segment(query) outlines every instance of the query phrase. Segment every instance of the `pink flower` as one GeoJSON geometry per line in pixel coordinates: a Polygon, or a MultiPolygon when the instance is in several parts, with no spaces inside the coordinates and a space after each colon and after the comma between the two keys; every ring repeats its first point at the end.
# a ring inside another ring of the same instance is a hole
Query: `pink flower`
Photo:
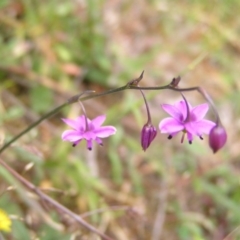
{"type": "Polygon", "coordinates": [[[188,108],[185,101],[179,101],[173,105],[165,104],[162,105],[163,110],[168,113],[171,117],[166,118],[162,120],[159,124],[159,128],[161,133],[165,133],[169,134],[169,139],[170,139],[179,132],[183,131],[183,136],[181,142],[183,142],[185,133],[187,133],[187,137],[190,144],[192,143],[193,138],[196,134],[201,140],[203,134],[209,134],[210,130],[216,125],[214,122],[207,120],[203,119],[205,116],[209,108],[207,103],[203,104],[193,107],[188,103],[188,108]]]}
{"type": "Polygon", "coordinates": [[[104,115],[99,116],[92,120],[89,119],[84,116],[86,115],[82,115],[80,116],[74,120],[70,119],[62,119],[66,124],[73,128],[73,130],[67,130],[63,132],[62,136],[62,140],[72,142],[74,147],[75,146],[84,138],[87,142],[87,147],[90,151],[92,148],[92,141],[95,140],[99,145],[103,145],[102,142],[103,141],[99,138],[105,138],[116,133],[116,128],[112,126],[101,126],[107,117],[104,115]]]}

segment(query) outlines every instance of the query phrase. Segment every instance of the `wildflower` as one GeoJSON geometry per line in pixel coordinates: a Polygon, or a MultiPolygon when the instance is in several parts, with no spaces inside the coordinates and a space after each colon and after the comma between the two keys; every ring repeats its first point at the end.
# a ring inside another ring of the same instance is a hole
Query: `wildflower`
{"type": "Polygon", "coordinates": [[[211,130],[209,136],[209,144],[213,151],[215,153],[224,146],[227,140],[227,135],[225,130],[222,126],[218,125],[215,125],[211,130]]]}
{"type": "Polygon", "coordinates": [[[10,232],[11,230],[11,221],[7,214],[2,210],[0,208],[0,231],[3,230],[1,231],[10,232]]]}
{"type": "Polygon", "coordinates": [[[151,124],[147,124],[149,123],[145,124],[142,130],[141,135],[141,144],[144,151],[146,151],[146,150],[149,146],[156,136],[157,135],[157,131],[155,127],[151,124]]]}
{"type": "Polygon", "coordinates": [[[205,116],[209,108],[207,103],[203,104],[193,107],[186,101],[179,101],[173,105],[165,104],[162,105],[163,110],[168,113],[171,117],[166,118],[162,120],[159,124],[159,128],[161,133],[165,133],[169,134],[168,140],[175,136],[178,132],[182,131],[183,135],[181,141],[182,143],[187,132],[187,137],[190,144],[191,144],[195,135],[202,139],[203,139],[202,134],[209,134],[210,130],[216,125],[214,122],[207,120],[203,119],[205,116]]]}
{"type": "Polygon", "coordinates": [[[90,151],[92,148],[92,141],[95,140],[99,145],[103,145],[102,142],[101,138],[105,138],[116,133],[116,128],[112,126],[101,126],[107,117],[104,115],[99,116],[92,120],[88,119],[85,115],[82,115],[75,119],[76,120],[70,119],[62,119],[66,124],[73,128],[73,130],[67,130],[63,132],[62,136],[62,140],[72,142],[74,147],[78,144],[79,144],[82,139],[85,139],[87,142],[87,147],[90,151]]]}

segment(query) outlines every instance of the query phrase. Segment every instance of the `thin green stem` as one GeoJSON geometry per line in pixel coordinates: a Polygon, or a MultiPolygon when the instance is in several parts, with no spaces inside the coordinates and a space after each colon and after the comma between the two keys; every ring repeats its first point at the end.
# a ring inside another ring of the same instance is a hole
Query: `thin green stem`
{"type": "Polygon", "coordinates": [[[146,98],[142,90],[140,88],[140,91],[143,97],[146,107],[148,120],[147,123],[149,126],[151,123],[151,117],[149,108],[147,102],[146,98]]]}
{"type": "Polygon", "coordinates": [[[97,93],[93,95],[88,96],[79,98],[80,101],[84,101],[86,100],[95,98],[107,95],[114,93],[120,92],[126,90],[126,89],[130,89],[130,86],[126,85],[125,86],[114,89],[109,90],[101,93],[97,93]]]}
{"type": "Polygon", "coordinates": [[[67,103],[69,102],[65,103],[52,110],[40,118],[36,121],[34,122],[21,132],[12,139],[3,145],[4,146],[0,149],[0,153],[1,153],[7,148],[14,142],[31,130],[38,125],[44,120],[51,117],[52,116],[58,112],[70,103],[67,103]]]}

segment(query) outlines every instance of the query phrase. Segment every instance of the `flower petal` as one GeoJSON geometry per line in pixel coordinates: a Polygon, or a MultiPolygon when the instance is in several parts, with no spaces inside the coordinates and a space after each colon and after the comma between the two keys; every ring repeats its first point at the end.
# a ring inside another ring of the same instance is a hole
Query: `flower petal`
{"type": "Polygon", "coordinates": [[[72,119],[62,118],[62,121],[74,129],[77,129],[78,125],[78,122],[77,121],[72,119]]]}
{"type": "MultiPolygon", "coordinates": [[[[175,106],[178,110],[180,113],[181,111],[182,117],[181,121],[182,121],[186,120],[187,114],[187,106],[185,101],[180,101],[176,103],[175,106]]],[[[192,107],[190,104],[190,103],[187,102],[189,111],[189,113],[191,113],[192,107]]]]}
{"type": "Polygon", "coordinates": [[[97,136],[93,130],[89,130],[89,131],[83,133],[83,135],[82,135],[84,139],[89,140],[95,140],[97,136]]]}
{"type": "Polygon", "coordinates": [[[82,140],[82,135],[80,135],[77,131],[73,130],[67,130],[63,132],[61,138],[62,136],[62,140],[65,141],[75,142],[80,140],[81,138],[82,140]]]}
{"type": "Polygon", "coordinates": [[[207,134],[208,135],[210,131],[216,124],[214,122],[207,120],[203,119],[203,120],[195,122],[190,122],[186,124],[185,125],[186,131],[192,133],[193,135],[202,136],[203,134],[207,134]]]}
{"type": "Polygon", "coordinates": [[[175,132],[171,132],[170,136],[171,134],[171,137],[173,137],[179,133],[179,131],[175,132]]]}
{"type": "Polygon", "coordinates": [[[100,145],[103,146],[102,140],[100,138],[96,137],[95,141],[100,145]]]}
{"type": "Polygon", "coordinates": [[[194,127],[196,130],[197,135],[207,134],[207,135],[209,134],[211,129],[217,124],[213,122],[208,120],[203,119],[203,120],[196,122],[192,123],[194,127]]]}
{"type": "MultiPolygon", "coordinates": [[[[84,115],[79,116],[76,120],[77,124],[76,125],[77,128],[76,129],[81,132],[84,132],[86,129],[86,116],[84,115]]],[[[88,125],[89,125],[91,121],[87,118],[87,121],[88,125]]]]}
{"type": "Polygon", "coordinates": [[[191,112],[191,116],[191,120],[196,121],[198,121],[204,118],[209,108],[208,104],[206,103],[199,105],[193,108],[191,112]],[[194,119],[192,119],[193,116],[194,119]]]}
{"type": "MultiPolygon", "coordinates": [[[[182,100],[180,101],[176,103],[175,102],[175,107],[177,107],[177,109],[181,112],[185,111],[184,112],[186,111],[186,104],[184,100],[182,100]]],[[[192,109],[192,107],[190,103],[188,102],[187,101],[190,112],[192,109]]]]}
{"type": "Polygon", "coordinates": [[[82,140],[81,138],[80,140],[73,142],[73,147],[77,146],[82,140]]]}
{"type": "Polygon", "coordinates": [[[88,150],[92,150],[92,140],[87,140],[87,146],[88,150]]]}
{"type": "Polygon", "coordinates": [[[161,106],[163,110],[169,114],[170,116],[179,121],[183,121],[183,116],[181,112],[180,112],[178,108],[173,105],[167,104],[162,104],[161,106]]]}
{"type": "Polygon", "coordinates": [[[97,117],[92,120],[91,122],[94,128],[94,129],[98,128],[102,125],[106,118],[106,115],[101,115],[97,117]]]}
{"type": "Polygon", "coordinates": [[[187,132],[187,137],[190,143],[193,141],[193,134],[192,134],[189,132],[187,132]]]}
{"type": "Polygon", "coordinates": [[[115,127],[111,126],[104,126],[99,128],[95,130],[94,129],[94,133],[95,133],[97,137],[103,138],[107,137],[116,133],[116,131],[117,131],[115,127]]]}
{"type": "Polygon", "coordinates": [[[162,120],[159,124],[159,128],[162,134],[163,133],[170,133],[168,134],[176,133],[184,129],[184,125],[180,123],[176,120],[172,118],[166,118],[162,120]]]}

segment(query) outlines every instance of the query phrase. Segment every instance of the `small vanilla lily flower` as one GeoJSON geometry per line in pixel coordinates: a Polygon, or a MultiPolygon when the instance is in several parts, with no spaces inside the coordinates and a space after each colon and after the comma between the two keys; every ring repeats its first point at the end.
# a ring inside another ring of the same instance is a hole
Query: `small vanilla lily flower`
{"type": "Polygon", "coordinates": [[[186,101],[179,101],[173,105],[167,104],[162,104],[163,110],[168,113],[171,117],[166,118],[162,120],[159,124],[159,128],[162,134],[163,133],[169,134],[169,140],[179,132],[184,132],[182,137],[181,142],[183,142],[185,133],[187,137],[190,144],[192,143],[194,136],[198,136],[201,139],[203,139],[203,134],[209,134],[211,129],[217,124],[211,121],[203,119],[204,118],[209,108],[208,104],[206,103],[193,107],[186,101]]]}
{"type": "Polygon", "coordinates": [[[107,117],[104,115],[99,116],[92,120],[88,119],[85,115],[82,115],[75,119],[67,119],[63,118],[62,120],[68,125],[74,129],[70,130],[67,130],[63,132],[62,136],[62,140],[64,141],[68,141],[72,143],[74,147],[78,144],[79,144],[82,139],[85,139],[87,142],[87,147],[90,151],[92,148],[92,140],[96,141],[99,145],[103,145],[102,142],[101,138],[105,138],[116,133],[116,128],[112,126],[101,126],[107,117]]]}

